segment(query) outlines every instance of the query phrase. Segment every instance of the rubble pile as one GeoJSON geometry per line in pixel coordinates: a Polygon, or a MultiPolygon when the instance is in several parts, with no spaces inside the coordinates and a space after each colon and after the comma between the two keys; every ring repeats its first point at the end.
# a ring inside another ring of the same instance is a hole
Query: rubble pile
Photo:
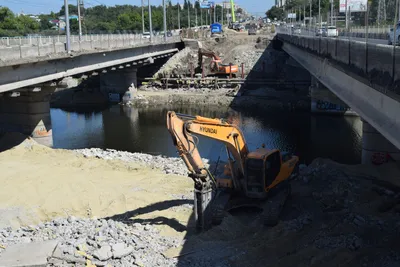
{"type": "Polygon", "coordinates": [[[191,64],[193,69],[196,68],[198,61],[198,51],[195,49],[187,47],[177,53],[167,61],[167,63],[162,66],[159,71],[152,76],[158,79],[162,78],[166,78],[177,77],[175,78],[183,77],[187,77],[190,73],[191,64]]]}
{"type": "MultiPolygon", "coordinates": [[[[74,150],[76,153],[84,155],[86,157],[94,157],[106,160],[119,160],[127,162],[133,162],[142,163],[147,166],[153,169],[159,169],[168,174],[174,174],[186,176],[188,171],[183,161],[178,157],[167,157],[159,155],[155,156],[147,154],[139,153],[133,153],[124,151],[120,151],[112,149],[108,149],[104,150],[99,148],[91,148],[89,149],[82,149],[74,150]]],[[[203,158],[203,162],[208,166],[208,160],[203,158]]]]}
{"type": "Polygon", "coordinates": [[[165,258],[162,253],[164,250],[181,245],[179,241],[172,237],[164,237],[160,236],[156,228],[148,224],[144,225],[137,223],[131,224],[127,224],[109,219],[79,219],[72,216],[65,219],[61,218],[35,226],[28,226],[13,230],[10,228],[0,229],[0,258],[2,252],[8,247],[14,244],[36,242],[40,245],[40,241],[56,240],[58,243],[52,255],[48,258],[48,262],[47,266],[62,266],[66,267],[73,266],[169,266],[175,266],[177,260],[165,258]]]}

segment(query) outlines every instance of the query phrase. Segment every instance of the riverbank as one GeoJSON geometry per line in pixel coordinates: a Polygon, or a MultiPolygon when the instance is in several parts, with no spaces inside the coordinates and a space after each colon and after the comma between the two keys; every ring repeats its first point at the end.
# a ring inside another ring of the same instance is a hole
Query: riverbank
{"type": "Polygon", "coordinates": [[[292,197],[285,207],[280,223],[275,228],[264,228],[258,212],[243,210],[227,216],[221,225],[201,234],[195,234],[193,226],[193,182],[182,173],[186,170],[180,159],[111,150],[87,149],[72,151],[46,148],[29,140],[12,149],[0,154],[1,183],[0,206],[0,260],[14,244],[54,240],[59,244],[51,259],[51,266],[84,266],[88,260],[98,266],[181,266],[244,266],[263,266],[267,259],[271,266],[327,266],[388,266],[400,259],[398,242],[400,213],[399,195],[400,191],[399,167],[396,163],[382,166],[342,165],[325,159],[316,159],[308,166],[302,165],[298,176],[292,182],[292,197]]]}
{"type": "Polygon", "coordinates": [[[254,109],[265,110],[272,109],[296,111],[310,111],[310,105],[308,96],[300,96],[296,97],[286,91],[277,91],[273,89],[264,89],[260,90],[255,90],[244,92],[237,89],[220,89],[216,90],[204,89],[192,89],[188,90],[180,89],[158,90],[139,90],[137,95],[125,105],[136,107],[175,106],[193,106],[230,107],[234,109],[254,109]]]}

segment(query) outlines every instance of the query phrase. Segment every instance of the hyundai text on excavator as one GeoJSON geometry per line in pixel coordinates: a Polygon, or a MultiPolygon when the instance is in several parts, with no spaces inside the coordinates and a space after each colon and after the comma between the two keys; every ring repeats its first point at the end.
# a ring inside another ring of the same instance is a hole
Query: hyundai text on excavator
{"type": "Polygon", "coordinates": [[[212,224],[220,224],[227,210],[240,206],[257,206],[263,208],[262,217],[265,224],[272,226],[278,223],[283,206],[290,193],[289,179],[296,169],[299,159],[298,157],[287,153],[282,153],[276,149],[267,149],[262,147],[250,152],[242,132],[237,125],[229,123],[223,119],[214,119],[197,116],[192,116],[168,111],[167,116],[167,126],[179,155],[183,160],[189,171],[189,177],[194,180],[195,203],[194,203],[196,226],[201,230],[210,228],[212,224]],[[207,137],[223,143],[226,147],[228,161],[224,173],[228,178],[215,178],[205,166],[197,148],[197,135],[207,137]]]}
{"type": "Polygon", "coordinates": [[[239,69],[238,65],[230,64],[222,64],[222,59],[217,55],[214,52],[200,48],[198,51],[198,65],[199,69],[203,69],[203,56],[211,58],[210,68],[211,72],[211,74],[219,76],[229,76],[231,73],[234,77],[239,70],[239,69]]]}

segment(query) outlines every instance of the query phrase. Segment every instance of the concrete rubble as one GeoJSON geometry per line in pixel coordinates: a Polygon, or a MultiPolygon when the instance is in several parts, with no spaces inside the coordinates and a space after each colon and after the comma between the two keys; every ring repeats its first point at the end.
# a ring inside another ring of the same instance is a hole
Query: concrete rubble
{"type": "MultiPolygon", "coordinates": [[[[175,236],[161,236],[157,226],[146,223],[131,222],[114,218],[78,218],[71,216],[16,229],[6,228],[0,230],[0,262],[10,248],[17,244],[23,245],[52,240],[57,243],[56,249],[47,259],[47,266],[188,266],[204,267],[213,266],[266,266],[259,263],[268,259],[272,266],[319,266],[334,258],[333,263],[338,264],[343,257],[347,257],[350,263],[343,266],[397,266],[392,264],[400,261],[400,254],[397,243],[400,232],[400,214],[399,203],[396,199],[400,188],[384,185],[377,180],[348,174],[337,164],[328,160],[316,159],[309,166],[301,165],[299,174],[291,181],[292,195],[285,207],[279,224],[273,228],[264,227],[259,213],[253,213],[246,210],[233,216],[228,214],[221,224],[202,234],[190,234],[183,240],[175,236]],[[177,249],[180,253],[171,255],[168,251],[177,249]],[[387,203],[394,204],[388,208],[387,203]]],[[[183,174],[187,171],[180,159],[111,150],[93,149],[75,150],[75,152],[90,157],[95,157],[107,160],[117,160],[137,162],[160,169],[167,173],[183,174]]],[[[173,199],[194,199],[191,195],[173,195],[173,199]]],[[[186,207],[178,206],[174,207],[174,213],[184,208],[193,209],[193,204],[186,207]]]]}
{"type": "MultiPolygon", "coordinates": [[[[173,174],[182,175],[186,176],[188,172],[186,167],[182,160],[178,158],[167,157],[159,155],[155,156],[147,154],[139,153],[134,153],[123,151],[119,151],[111,149],[107,149],[105,150],[97,148],[92,148],[88,149],[82,149],[74,150],[76,153],[84,155],[86,157],[94,157],[103,159],[108,160],[119,160],[127,162],[135,162],[142,163],[147,166],[153,169],[159,169],[168,174],[173,174]]],[[[208,166],[208,160],[203,158],[203,162],[208,166]]]]}
{"type": "Polygon", "coordinates": [[[71,266],[93,266],[88,264],[89,261],[94,266],[175,266],[177,260],[165,258],[162,253],[167,249],[181,245],[179,241],[172,237],[161,237],[156,228],[150,225],[134,224],[127,224],[109,219],[82,219],[71,217],[68,218],[61,218],[35,226],[29,226],[14,230],[8,228],[0,230],[0,244],[2,244],[0,251],[0,266],[71,266]],[[42,252],[42,256],[38,258],[34,253],[39,247],[42,252]],[[19,253],[14,253],[17,246],[19,253]],[[32,260],[39,258],[34,262],[32,260]]]}

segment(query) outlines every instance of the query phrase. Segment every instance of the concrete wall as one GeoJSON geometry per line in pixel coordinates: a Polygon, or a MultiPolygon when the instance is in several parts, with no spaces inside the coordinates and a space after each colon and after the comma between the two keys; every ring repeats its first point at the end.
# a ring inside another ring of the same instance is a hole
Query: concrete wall
{"type": "MultiPolygon", "coordinates": [[[[353,72],[349,66],[345,68],[339,64],[335,64],[335,60],[328,60],[313,53],[310,53],[302,48],[285,41],[284,40],[283,49],[313,75],[331,91],[369,123],[390,142],[399,149],[400,147],[400,117],[396,114],[400,114],[400,107],[399,98],[392,93],[378,90],[367,81],[353,72]]],[[[387,53],[386,49],[381,53],[387,53]]],[[[340,50],[337,50],[338,55],[340,50]]]]}
{"type": "MultiPolygon", "coordinates": [[[[82,54],[75,56],[61,57],[54,59],[23,64],[17,66],[12,66],[0,67],[0,92],[4,92],[31,85],[45,82],[79,74],[110,67],[121,64],[132,63],[137,60],[146,59],[151,56],[156,56],[168,54],[171,55],[184,47],[184,43],[178,43],[169,43],[154,45],[150,45],[138,47],[107,51],[100,51],[92,53],[82,54]]],[[[28,48],[25,53],[33,53],[32,48],[28,48]]]]}
{"type": "Polygon", "coordinates": [[[350,41],[345,39],[325,38],[302,36],[293,36],[285,34],[278,34],[277,38],[284,42],[292,44],[300,48],[325,58],[332,59],[334,64],[339,63],[338,66],[346,66],[346,71],[350,71],[366,80],[366,82],[372,84],[375,88],[383,91],[386,90],[400,94],[400,48],[391,46],[379,44],[368,44],[367,48],[364,42],[350,41]]]}

